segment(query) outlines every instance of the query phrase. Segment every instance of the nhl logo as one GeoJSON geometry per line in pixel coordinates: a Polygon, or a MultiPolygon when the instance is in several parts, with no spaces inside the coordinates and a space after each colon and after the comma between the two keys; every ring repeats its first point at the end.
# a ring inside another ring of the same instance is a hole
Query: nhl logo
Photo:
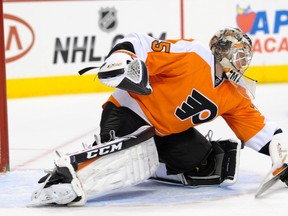
{"type": "Polygon", "coordinates": [[[116,18],[116,14],[117,12],[115,8],[110,8],[106,7],[108,8],[101,8],[99,12],[99,17],[100,15],[99,21],[99,25],[100,29],[106,32],[110,32],[114,30],[117,26],[118,22],[116,18]]]}

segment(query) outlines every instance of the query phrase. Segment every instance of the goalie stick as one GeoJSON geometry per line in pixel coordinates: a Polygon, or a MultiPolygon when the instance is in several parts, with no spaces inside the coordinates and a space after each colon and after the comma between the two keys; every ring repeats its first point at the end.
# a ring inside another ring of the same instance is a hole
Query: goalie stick
{"type": "Polygon", "coordinates": [[[268,174],[264,180],[259,187],[256,193],[255,194],[255,198],[258,198],[265,192],[270,188],[277,182],[282,179],[287,178],[288,174],[288,165],[286,164],[282,166],[284,167],[279,168],[282,169],[277,174],[272,177],[271,178],[272,171],[268,173],[268,174]]]}

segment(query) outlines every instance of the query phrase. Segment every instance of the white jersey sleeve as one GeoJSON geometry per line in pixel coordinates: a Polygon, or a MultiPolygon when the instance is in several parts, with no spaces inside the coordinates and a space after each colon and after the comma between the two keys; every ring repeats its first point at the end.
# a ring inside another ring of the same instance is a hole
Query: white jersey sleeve
{"type": "Polygon", "coordinates": [[[132,44],[135,51],[136,56],[142,60],[145,61],[147,57],[147,53],[152,51],[151,46],[152,42],[156,39],[148,35],[137,33],[130,33],[122,39],[118,41],[118,43],[129,42],[132,44]]]}

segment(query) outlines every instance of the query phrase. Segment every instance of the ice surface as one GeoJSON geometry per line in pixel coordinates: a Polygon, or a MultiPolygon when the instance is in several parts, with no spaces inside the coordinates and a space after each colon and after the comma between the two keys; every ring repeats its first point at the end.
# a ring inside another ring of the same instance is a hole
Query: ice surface
{"type": "MultiPolygon", "coordinates": [[[[222,215],[279,215],[285,213],[288,196],[288,188],[283,183],[279,182],[260,199],[255,199],[254,194],[262,180],[270,168],[271,164],[270,159],[247,148],[241,151],[241,161],[239,175],[237,183],[229,187],[206,187],[194,189],[177,186],[165,185],[148,181],[133,187],[122,189],[114,193],[89,201],[85,207],[53,207],[27,208],[32,191],[38,188],[37,180],[44,175],[43,169],[53,167],[53,161],[55,157],[55,150],[69,152],[82,149],[82,142],[89,143],[93,140],[93,134],[97,133],[101,111],[101,104],[108,98],[109,94],[70,95],[53,97],[46,97],[23,99],[12,99],[8,101],[8,112],[10,156],[10,172],[0,175],[0,215],[5,216],[11,214],[26,216],[50,216],[67,215],[72,216],[81,215],[135,215],[139,216],[146,215],[163,215],[167,216],[174,215],[222,215]]],[[[288,131],[288,105],[287,98],[288,84],[257,85],[255,104],[261,112],[278,123],[284,130],[288,131]]],[[[234,135],[221,118],[197,128],[205,134],[211,128],[214,132],[214,138],[234,138],[234,135]]]]}

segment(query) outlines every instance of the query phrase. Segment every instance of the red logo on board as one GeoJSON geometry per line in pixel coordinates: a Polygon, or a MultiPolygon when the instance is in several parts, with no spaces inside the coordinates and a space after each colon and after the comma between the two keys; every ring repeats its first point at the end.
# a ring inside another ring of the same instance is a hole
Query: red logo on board
{"type": "Polygon", "coordinates": [[[27,22],[20,18],[13,15],[8,14],[4,14],[3,17],[4,17],[5,25],[5,47],[6,63],[12,62],[17,60],[21,58],[27,54],[30,51],[34,44],[35,39],[35,35],[33,30],[32,28],[27,22]]]}

